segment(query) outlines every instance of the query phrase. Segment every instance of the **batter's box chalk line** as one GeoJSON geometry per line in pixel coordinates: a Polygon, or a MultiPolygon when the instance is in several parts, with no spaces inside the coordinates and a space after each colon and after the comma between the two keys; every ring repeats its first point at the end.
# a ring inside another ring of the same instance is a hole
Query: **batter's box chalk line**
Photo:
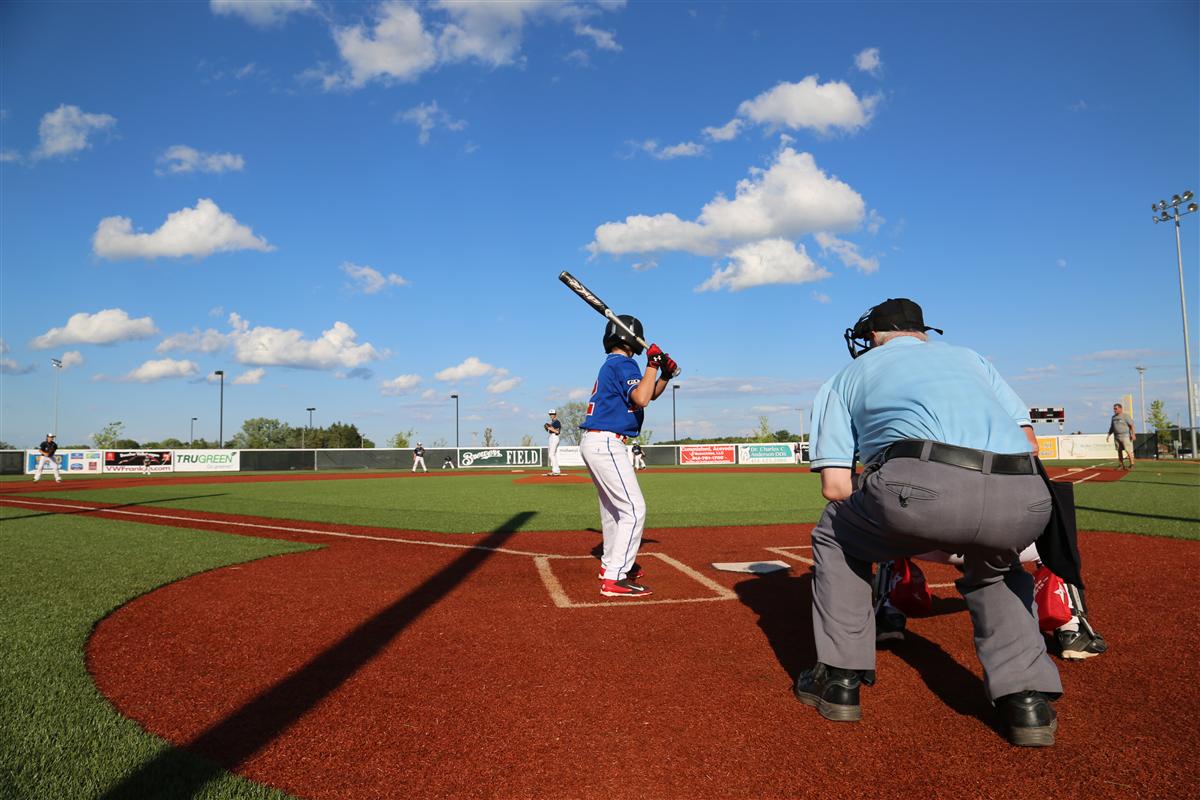
{"type": "Polygon", "coordinates": [[[650,599],[630,601],[609,601],[587,602],[573,601],[569,596],[553,571],[552,561],[572,559],[593,559],[593,556],[535,556],[533,560],[552,600],[557,607],[564,608],[612,607],[633,605],[642,606],[656,604],[673,604],[724,601],[737,599],[736,593],[724,587],[685,564],[663,553],[642,552],[638,556],[642,558],[655,558],[682,573],[711,592],[712,594],[699,597],[650,599]]]}

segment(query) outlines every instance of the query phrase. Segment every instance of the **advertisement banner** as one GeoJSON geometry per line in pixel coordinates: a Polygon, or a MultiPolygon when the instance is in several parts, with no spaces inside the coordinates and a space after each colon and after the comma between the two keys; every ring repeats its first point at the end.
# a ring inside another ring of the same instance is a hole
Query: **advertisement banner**
{"type": "Polygon", "coordinates": [[[103,471],[107,473],[150,473],[169,472],[173,471],[172,450],[105,450],[104,455],[103,471]]]}
{"type": "Polygon", "coordinates": [[[711,445],[685,445],[680,447],[680,464],[735,464],[737,447],[732,444],[715,444],[711,445]]]}
{"type": "Polygon", "coordinates": [[[752,444],[738,445],[738,464],[796,464],[796,455],[792,445],[784,443],[776,444],[752,444]]]}
{"type": "Polygon", "coordinates": [[[462,468],[478,468],[489,467],[493,468],[536,467],[541,467],[543,462],[542,454],[543,450],[539,447],[517,447],[513,448],[499,447],[483,448],[461,449],[459,453],[459,463],[462,468]]]}
{"type": "Polygon", "coordinates": [[[557,453],[560,466],[565,467],[582,467],[584,464],[580,451],[580,447],[575,445],[562,445],[558,447],[557,453]]]}
{"type": "MultiPolygon", "coordinates": [[[[97,474],[101,472],[102,454],[100,450],[66,450],[60,449],[56,452],[55,459],[59,465],[60,470],[65,473],[84,474],[97,474]]],[[[36,470],[39,451],[35,450],[27,450],[25,461],[25,474],[33,474],[36,470]]]]}
{"type": "Polygon", "coordinates": [[[179,472],[235,472],[240,470],[240,451],[236,450],[174,450],[174,471],[179,472]]]}
{"type": "Polygon", "coordinates": [[[1058,459],[1113,459],[1116,455],[1115,442],[1104,435],[1098,434],[1083,434],[1058,436],[1058,459]]]}
{"type": "Polygon", "coordinates": [[[1050,460],[1058,458],[1058,437],[1052,436],[1038,436],[1037,440],[1039,448],[1038,458],[1042,460],[1050,460]]]}

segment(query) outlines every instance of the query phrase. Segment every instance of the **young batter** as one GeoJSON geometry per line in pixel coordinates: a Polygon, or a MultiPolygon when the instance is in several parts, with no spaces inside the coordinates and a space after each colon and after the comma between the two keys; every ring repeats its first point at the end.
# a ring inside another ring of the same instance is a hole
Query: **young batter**
{"type": "Polygon", "coordinates": [[[646,406],[663,393],[671,376],[678,374],[678,365],[654,343],[647,352],[647,365],[644,372],[631,357],[644,349],[635,339],[643,337],[642,323],[632,316],[622,315],[621,319],[635,332],[635,338],[610,321],[606,327],[603,342],[606,358],[600,369],[582,426],[581,454],[598,491],[603,537],[603,554],[601,564],[601,594],[605,596],[636,598],[651,595],[650,589],[636,581],[642,574],[633,564],[641,542],[647,509],[624,444],[624,438],[639,436],[646,406]]]}

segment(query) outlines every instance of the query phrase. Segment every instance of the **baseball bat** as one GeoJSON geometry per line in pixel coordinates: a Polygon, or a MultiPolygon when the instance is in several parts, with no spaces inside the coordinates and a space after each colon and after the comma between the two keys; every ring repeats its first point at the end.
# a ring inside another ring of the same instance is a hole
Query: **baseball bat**
{"type": "MultiPolygon", "coordinates": [[[[635,333],[609,306],[582,283],[567,271],[562,271],[559,276],[559,280],[563,283],[595,310],[623,330],[639,344],[644,350],[649,348],[649,344],[635,333]]],[[[671,377],[676,377],[681,373],[678,369],[671,377]]]]}

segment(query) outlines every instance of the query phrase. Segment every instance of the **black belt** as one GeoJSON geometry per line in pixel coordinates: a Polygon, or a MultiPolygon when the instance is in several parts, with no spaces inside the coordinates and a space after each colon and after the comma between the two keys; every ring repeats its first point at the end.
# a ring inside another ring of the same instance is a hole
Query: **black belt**
{"type": "Polygon", "coordinates": [[[1028,475],[1036,474],[1036,470],[1030,454],[997,454],[986,451],[921,440],[901,440],[891,445],[884,451],[883,462],[896,458],[923,458],[924,447],[929,446],[927,461],[945,464],[976,471],[984,471],[985,459],[991,458],[990,472],[995,474],[1028,475]]]}

